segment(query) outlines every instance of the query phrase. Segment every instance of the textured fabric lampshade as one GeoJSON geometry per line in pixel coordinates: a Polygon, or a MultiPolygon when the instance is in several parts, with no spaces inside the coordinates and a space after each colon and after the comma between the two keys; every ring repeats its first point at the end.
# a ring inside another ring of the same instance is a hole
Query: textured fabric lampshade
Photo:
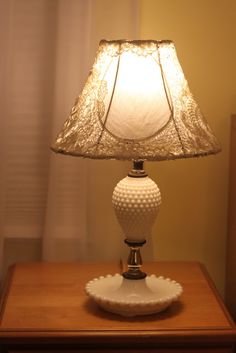
{"type": "Polygon", "coordinates": [[[147,160],[161,160],[200,156],[218,152],[220,147],[215,137],[211,131],[190,91],[177,57],[174,45],[172,41],[139,40],[135,41],[118,40],[112,41],[101,40],[94,64],[84,88],[81,94],[77,99],[52,149],[57,152],[78,156],[100,159],[147,160]]]}

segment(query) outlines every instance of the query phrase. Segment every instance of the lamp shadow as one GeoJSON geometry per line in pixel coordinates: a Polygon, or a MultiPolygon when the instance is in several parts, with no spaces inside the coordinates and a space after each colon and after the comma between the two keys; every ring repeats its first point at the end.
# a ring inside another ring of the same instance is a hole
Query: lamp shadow
{"type": "Polygon", "coordinates": [[[84,307],[84,308],[87,312],[88,313],[99,318],[106,320],[124,322],[147,322],[162,321],[167,320],[171,318],[180,314],[184,309],[184,305],[180,300],[171,304],[170,306],[163,311],[155,314],[142,315],[138,316],[131,317],[127,317],[116,314],[111,313],[104,310],[100,307],[94,301],[89,298],[85,300],[84,307]]]}

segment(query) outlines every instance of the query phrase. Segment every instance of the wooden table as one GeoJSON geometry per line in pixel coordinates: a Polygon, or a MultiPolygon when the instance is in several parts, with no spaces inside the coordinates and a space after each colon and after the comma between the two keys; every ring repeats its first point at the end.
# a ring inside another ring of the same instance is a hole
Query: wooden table
{"type": "Polygon", "coordinates": [[[84,352],[88,353],[97,352],[144,352],[148,353],[161,352],[192,352],[222,353],[232,352],[236,338],[236,329],[203,266],[194,262],[155,262],[144,265],[146,271],[174,279],[183,285],[184,292],[180,300],[172,305],[167,311],[150,316],[134,318],[125,318],[104,312],[86,296],[84,289],[85,283],[89,280],[100,275],[119,272],[119,266],[115,264],[53,263],[36,263],[15,265],[9,272],[1,306],[0,343],[0,352],[32,352],[36,353],[43,352],[84,352]]]}

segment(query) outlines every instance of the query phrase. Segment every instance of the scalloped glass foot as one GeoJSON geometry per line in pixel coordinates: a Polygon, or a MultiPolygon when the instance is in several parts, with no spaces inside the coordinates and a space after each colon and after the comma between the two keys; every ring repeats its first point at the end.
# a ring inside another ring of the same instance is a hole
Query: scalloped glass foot
{"type": "Polygon", "coordinates": [[[140,315],[145,315],[157,313],[164,310],[173,302],[177,300],[183,291],[181,285],[174,281],[153,275],[149,276],[141,280],[129,280],[124,278],[119,273],[113,276],[109,275],[105,277],[102,276],[94,279],[87,283],[85,289],[87,294],[101,307],[105,310],[120,315],[130,317],[140,315]]]}

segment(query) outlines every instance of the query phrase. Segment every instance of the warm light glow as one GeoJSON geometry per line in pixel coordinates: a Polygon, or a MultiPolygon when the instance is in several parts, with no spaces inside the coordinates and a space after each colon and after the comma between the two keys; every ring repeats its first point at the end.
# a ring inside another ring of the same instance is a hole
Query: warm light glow
{"type": "Polygon", "coordinates": [[[156,62],[152,56],[141,56],[131,52],[123,52],[118,62],[118,58],[113,59],[106,74],[103,79],[107,82],[108,94],[106,98],[106,114],[104,115],[103,122],[106,122],[106,127],[111,133],[120,138],[127,139],[140,139],[149,137],[155,132],[159,130],[167,123],[170,118],[171,112],[168,103],[161,74],[160,65],[156,62]],[[112,100],[109,112],[108,113],[110,99],[112,100]],[[112,98],[112,92],[114,88],[114,95],[112,98]]]}

